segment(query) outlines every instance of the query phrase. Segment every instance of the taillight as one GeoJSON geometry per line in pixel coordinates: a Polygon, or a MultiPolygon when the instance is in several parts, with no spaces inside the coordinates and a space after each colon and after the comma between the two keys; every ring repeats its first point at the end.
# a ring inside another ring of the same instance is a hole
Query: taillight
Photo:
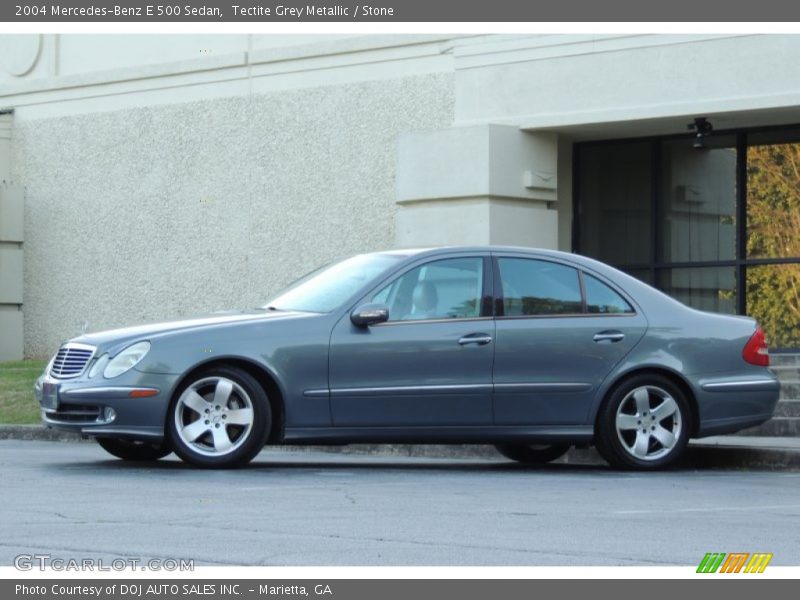
{"type": "Polygon", "coordinates": [[[760,366],[769,366],[769,357],[768,346],[766,342],[763,330],[758,326],[755,331],[746,344],[743,349],[742,355],[744,360],[748,363],[760,366]]]}

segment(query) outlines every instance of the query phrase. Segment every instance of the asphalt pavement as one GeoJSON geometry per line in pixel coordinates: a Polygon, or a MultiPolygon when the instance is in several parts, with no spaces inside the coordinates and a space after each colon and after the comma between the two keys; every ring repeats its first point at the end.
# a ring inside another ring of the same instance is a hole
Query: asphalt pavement
{"type": "Polygon", "coordinates": [[[185,466],[173,457],[151,464],[127,463],[109,457],[98,445],[84,443],[1,440],[0,449],[0,565],[10,565],[18,554],[46,553],[60,558],[192,558],[197,565],[696,565],[706,552],[773,552],[773,565],[797,565],[800,561],[800,472],[687,469],[644,474],[616,472],[602,465],[555,464],[533,469],[491,457],[466,459],[353,455],[317,452],[264,450],[247,468],[230,471],[202,471],[185,466]]]}

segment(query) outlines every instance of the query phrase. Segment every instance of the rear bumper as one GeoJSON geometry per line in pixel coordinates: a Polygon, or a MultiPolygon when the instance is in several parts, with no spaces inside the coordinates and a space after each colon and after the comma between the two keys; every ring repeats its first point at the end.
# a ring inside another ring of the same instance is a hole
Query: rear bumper
{"type": "Polygon", "coordinates": [[[709,377],[700,379],[697,383],[696,389],[699,417],[699,424],[695,437],[703,437],[736,432],[743,429],[759,425],[769,420],[773,414],[780,395],[780,383],[771,371],[764,369],[759,374],[746,376],[738,375],[709,377]]]}
{"type": "Polygon", "coordinates": [[[770,412],[766,414],[741,417],[735,417],[728,419],[720,419],[703,423],[694,437],[701,438],[710,436],[734,433],[744,429],[757,426],[767,421],[772,417],[773,413],[770,412]]]}

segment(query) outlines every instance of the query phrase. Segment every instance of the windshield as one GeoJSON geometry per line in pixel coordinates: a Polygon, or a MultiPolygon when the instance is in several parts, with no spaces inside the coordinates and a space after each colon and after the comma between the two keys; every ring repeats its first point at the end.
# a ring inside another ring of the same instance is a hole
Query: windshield
{"type": "Polygon", "coordinates": [[[319,268],[296,281],[284,290],[264,307],[273,310],[287,310],[324,313],[335,309],[356,293],[363,286],[398,261],[402,257],[386,254],[367,254],[355,256],[339,262],[319,268]]]}

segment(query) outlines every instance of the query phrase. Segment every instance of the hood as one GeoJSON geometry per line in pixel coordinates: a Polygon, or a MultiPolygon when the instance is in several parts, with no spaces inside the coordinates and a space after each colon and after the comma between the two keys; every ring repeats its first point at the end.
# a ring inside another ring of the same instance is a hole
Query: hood
{"type": "Polygon", "coordinates": [[[92,345],[112,353],[121,349],[129,343],[141,339],[149,339],[155,336],[188,330],[249,321],[266,321],[291,318],[310,317],[313,313],[278,311],[250,310],[252,311],[234,311],[215,313],[205,316],[139,325],[84,334],[68,341],[92,345]]]}

